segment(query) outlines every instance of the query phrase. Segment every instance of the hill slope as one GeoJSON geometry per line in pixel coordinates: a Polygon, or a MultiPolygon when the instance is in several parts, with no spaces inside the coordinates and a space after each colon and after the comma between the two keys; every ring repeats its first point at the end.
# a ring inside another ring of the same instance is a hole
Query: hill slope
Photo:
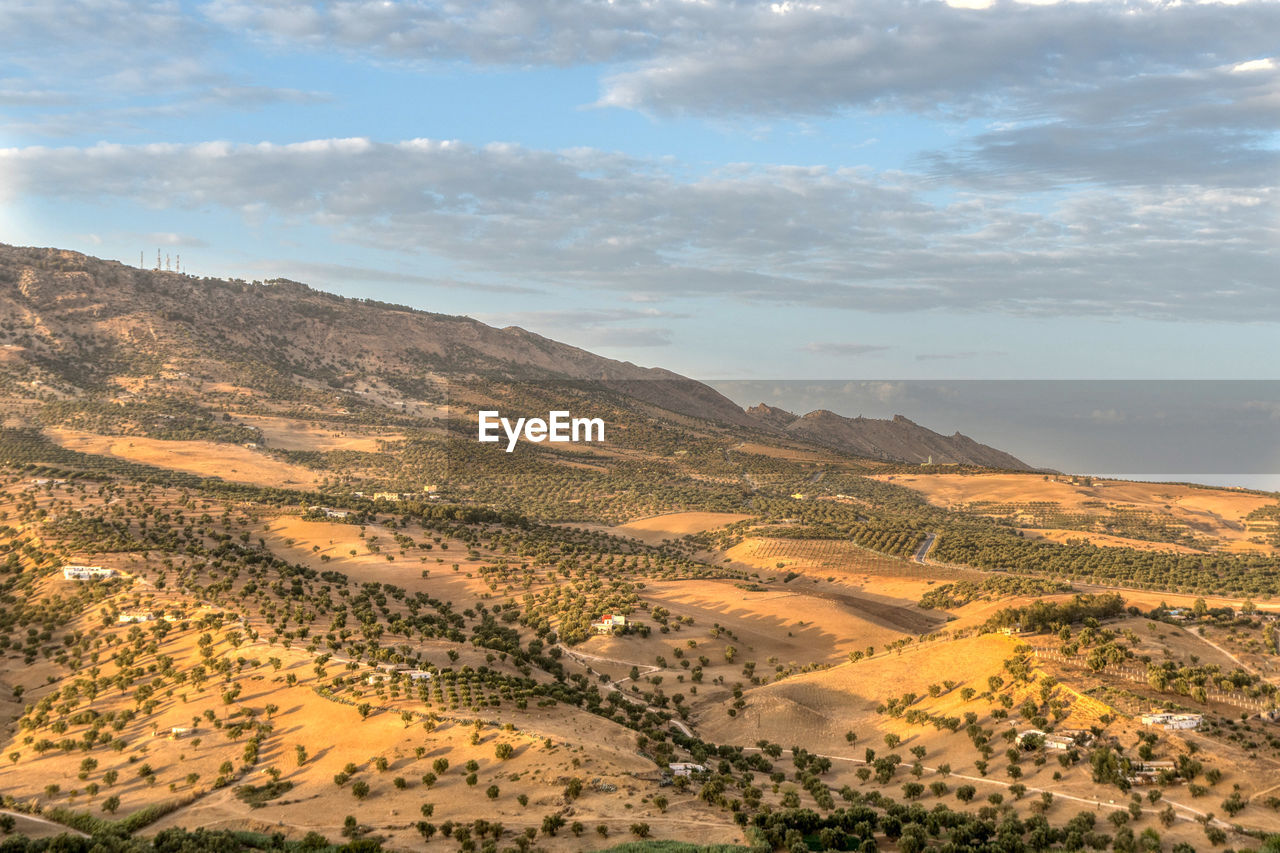
{"type": "Polygon", "coordinates": [[[902,415],[895,415],[892,419],[848,418],[826,410],[817,410],[801,416],[762,403],[747,410],[761,425],[807,441],[860,456],[915,463],[964,464],[1015,470],[1030,470],[1030,466],[1012,455],[980,443],[958,432],[950,436],[944,436],[917,424],[902,415]]]}
{"type": "Polygon", "coordinates": [[[317,402],[348,408],[373,405],[411,415],[426,415],[430,406],[485,398],[489,382],[570,383],[586,393],[606,393],[641,414],[690,417],[739,431],[785,436],[864,457],[910,463],[927,460],[1026,469],[1023,462],[958,434],[947,438],[901,418],[889,421],[844,418],[825,411],[800,418],[777,409],[745,411],[711,387],[669,371],[608,359],[516,327],[498,329],[469,318],[432,313],[391,304],[340,297],[288,280],[250,283],[139,269],[65,250],[0,246],[0,390],[15,398],[107,398],[138,390],[137,378],[193,379],[224,391],[256,393],[276,401],[317,402]]]}

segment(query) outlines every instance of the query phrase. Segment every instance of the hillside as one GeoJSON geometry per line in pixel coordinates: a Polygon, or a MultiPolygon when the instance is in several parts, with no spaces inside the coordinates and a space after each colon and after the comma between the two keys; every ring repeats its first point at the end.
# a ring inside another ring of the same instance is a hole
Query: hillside
{"type": "Polygon", "coordinates": [[[804,416],[761,417],[758,408],[747,412],[709,386],[669,371],[608,359],[516,327],[498,329],[469,318],[430,313],[392,304],[345,298],[286,280],[251,283],[140,269],[63,250],[0,246],[0,390],[18,398],[79,399],[145,394],[182,395],[183,379],[204,383],[187,397],[207,400],[210,384],[222,392],[266,395],[274,401],[348,410],[375,407],[410,415],[439,416],[447,406],[494,398],[492,383],[541,383],[553,398],[557,392],[602,396],[629,409],[633,416],[678,416],[750,433],[782,435],[870,459],[912,463],[928,460],[1026,470],[1021,461],[959,435],[945,437],[905,420],[869,421],[820,412],[804,416]],[[144,380],[159,375],[167,384],[144,380]]]}
{"type": "MultiPolygon", "coordinates": [[[[923,850],[926,833],[960,851],[999,834],[1001,850],[1108,848],[1204,849],[1201,843],[1246,845],[1280,829],[1280,741],[1268,712],[1279,704],[1276,495],[917,464],[960,457],[1009,468],[1022,463],[961,436],[942,436],[901,417],[885,421],[737,406],[694,380],[594,356],[523,331],[320,293],[293,282],[250,284],[140,271],[70,253],[0,249],[0,583],[0,834],[84,833],[48,849],[164,853],[189,849],[284,853],[325,850],[587,851],[632,839],[760,849],[923,850]],[[504,448],[475,441],[476,407],[532,413],[568,402],[575,412],[608,419],[606,444],[504,448]],[[1142,714],[1161,706],[1199,715],[1196,730],[1143,726],[1142,714]]],[[[4,851],[38,852],[6,837],[4,851]]]]}
{"type": "Polygon", "coordinates": [[[859,456],[912,463],[961,464],[1013,470],[1030,470],[1030,466],[1012,455],[980,443],[958,432],[947,437],[917,424],[902,415],[895,415],[891,420],[860,417],[848,418],[826,410],[817,410],[801,416],[762,403],[746,411],[760,424],[797,438],[859,456]]]}

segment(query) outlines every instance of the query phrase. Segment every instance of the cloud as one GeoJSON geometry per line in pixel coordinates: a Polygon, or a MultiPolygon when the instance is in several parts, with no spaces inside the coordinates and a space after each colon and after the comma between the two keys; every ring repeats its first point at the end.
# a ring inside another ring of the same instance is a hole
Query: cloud
{"type": "Polygon", "coordinates": [[[1274,33],[1280,32],[1280,4],[1273,2],[1042,2],[920,3],[909,0],[830,0],[820,3],[731,0],[651,0],[647,2],[486,0],[461,4],[435,0],[336,0],[213,0],[199,7],[199,25],[266,43],[276,50],[339,51],[352,59],[428,69],[474,66],[514,68],[587,66],[600,75],[597,106],[638,110],[652,115],[740,119],[787,119],[895,111],[942,119],[983,120],[988,128],[960,150],[931,151],[924,158],[939,177],[1021,188],[1054,186],[1057,182],[1248,184],[1271,182],[1280,161],[1273,142],[1280,115],[1274,33]]]}
{"type": "Polygon", "coordinates": [[[332,285],[354,281],[388,284],[406,284],[437,288],[509,294],[535,294],[541,292],[535,288],[508,284],[481,282],[415,274],[370,267],[290,259],[273,259],[261,263],[268,274],[277,277],[290,277],[320,284],[332,285]]]}
{"type": "Polygon", "coordinates": [[[1036,98],[1039,91],[1070,91],[1131,75],[1255,61],[1273,47],[1280,11],[1273,2],[1247,2],[1232,6],[1217,3],[1065,2],[1034,4],[1001,1],[981,10],[902,0],[831,0],[821,3],[660,0],[639,3],[497,0],[459,4],[440,0],[307,2],[303,0],[214,0],[200,7],[204,20],[286,46],[307,47],[420,63],[465,62],[496,67],[610,65],[600,103],[674,113],[721,114],[821,114],[851,106],[905,105],[913,109],[960,109],[996,97],[1036,98]]]}
{"type": "Polygon", "coordinates": [[[557,152],[506,144],[480,146],[421,138],[391,144],[358,138],[313,140],[288,145],[209,143],[0,149],[0,198],[14,203],[30,198],[239,213],[256,227],[319,228],[328,238],[410,257],[421,255],[446,261],[461,280],[545,290],[608,289],[632,298],[708,295],[748,301],[876,311],[988,311],[1019,315],[1077,315],[1255,322],[1280,319],[1276,187],[1209,188],[1190,186],[1079,189],[1042,195],[996,191],[938,197],[928,177],[857,169],[738,164],[692,175],[680,164],[588,149],[557,152]]]}
{"type": "Polygon", "coordinates": [[[198,237],[172,232],[151,232],[141,236],[146,244],[159,246],[205,248],[210,245],[203,239],[198,237]]]}
{"type": "Polygon", "coordinates": [[[888,351],[893,348],[883,345],[831,342],[816,342],[807,344],[800,348],[805,351],[822,355],[839,356],[851,356],[866,355],[888,351]]]}
{"type": "Polygon", "coordinates": [[[156,119],[181,118],[219,110],[253,110],[284,104],[314,104],[329,101],[329,94],[292,88],[256,84],[240,72],[225,70],[237,67],[221,51],[227,35],[222,28],[173,0],[51,0],[0,4],[0,49],[11,77],[0,80],[0,105],[28,107],[19,118],[11,117],[2,126],[11,133],[62,136],[145,130],[156,119]]]}
{"type": "Polygon", "coordinates": [[[500,313],[479,313],[474,318],[491,325],[527,328],[542,334],[589,348],[634,347],[653,347],[670,345],[672,337],[671,330],[665,325],[655,327],[636,324],[648,321],[661,321],[665,324],[671,320],[690,318],[690,314],[654,309],[593,309],[543,310],[500,313]]]}
{"type": "Polygon", "coordinates": [[[954,150],[924,154],[920,160],[939,178],[984,186],[1021,189],[1087,182],[1126,185],[1159,185],[1190,183],[1205,186],[1249,186],[1273,182],[1280,165],[1280,151],[1274,146],[1275,130],[1280,124],[1280,68],[1269,61],[1247,64],[1247,72],[1224,66],[1201,71],[1144,75],[1109,82],[1106,89],[1051,95],[1055,114],[1032,121],[991,128],[954,150]]]}
{"type": "Polygon", "coordinates": [[[1008,352],[992,350],[975,350],[971,351],[965,351],[934,353],[923,353],[916,356],[916,361],[955,360],[964,360],[976,358],[1008,356],[1008,352]]]}
{"type": "Polygon", "coordinates": [[[1112,408],[1108,409],[1094,409],[1088,417],[1093,423],[1108,425],[1115,425],[1124,423],[1128,421],[1128,415],[1122,411],[1112,408]]]}
{"type": "Polygon", "coordinates": [[[640,320],[688,319],[690,314],[656,309],[638,309],[618,308],[614,309],[582,309],[526,311],[506,313],[482,313],[475,317],[489,324],[502,326],[551,323],[560,326],[579,325],[595,326],[640,320]]]}

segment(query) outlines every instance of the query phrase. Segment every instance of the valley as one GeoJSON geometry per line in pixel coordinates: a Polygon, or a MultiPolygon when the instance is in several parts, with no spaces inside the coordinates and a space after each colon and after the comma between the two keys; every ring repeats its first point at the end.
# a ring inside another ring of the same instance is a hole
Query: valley
{"type": "Polygon", "coordinates": [[[973,463],[924,466],[910,456],[936,440],[893,420],[840,428],[895,437],[878,451],[814,439],[779,410],[746,411],[693,380],[600,358],[520,331],[318,293],[291,282],[251,284],[132,272],[66,252],[7,249],[2,255],[0,398],[0,797],[13,834],[157,838],[200,827],[252,849],[595,850],[629,843],[761,850],[1086,849],[1254,849],[1279,832],[1280,584],[1277,494],[1081,478],[973,463]],[[599,445],[479,444],[476,411],[547,412],[561,405],[610,425],[599,445]],[[66,576],[66,566],[101,567],[86,580],[66,576]]]}

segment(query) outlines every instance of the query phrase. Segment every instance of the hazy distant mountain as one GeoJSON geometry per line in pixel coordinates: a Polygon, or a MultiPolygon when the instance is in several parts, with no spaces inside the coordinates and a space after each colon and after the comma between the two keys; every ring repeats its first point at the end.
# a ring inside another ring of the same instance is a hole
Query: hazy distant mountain
{"type": "Polygon", "coordinates": [[[1030,466],[1009,454],[978,442],[958,432],[948,437],[921,426],[901,415],[895,415],[891,420],[860,417],[848,418],[826,410],[817,410],[801,416],[762,403],[746,411],[762,424],[797,438],[860,456],[916,463],[931,460],[936,464],[968,464],[996,468],[1030,470],[1030,466]]]}
{"type": "Polygon", "coordinates": [[[145,380],[148,393],[156,393],[156,377],[198,379],[200,395],[252,394],[274,402],[356,400],[365,405],[401,406],[405,399],[448,403],[450,394],[484,394],[491,380],[546,384],[569,382],[581,393],[602,392],[628,399],[652,416],[689,416],[730,428],[781,435],[876,459],[967,463],[1010,468],[1027,468],[1021,461],[959,435],[944,437],[904,419],[876,421],[817,412],[802,417],[761,405],[747,412],[709,386],[666,370],[611,360],[516,327],[498,329],[466,317],[437,314],[385,303],[341,297],[286,280],[251,283],[140,269],[68,251],[0,246],[0,389],[12,399],[119,398],[145,380]]]}

